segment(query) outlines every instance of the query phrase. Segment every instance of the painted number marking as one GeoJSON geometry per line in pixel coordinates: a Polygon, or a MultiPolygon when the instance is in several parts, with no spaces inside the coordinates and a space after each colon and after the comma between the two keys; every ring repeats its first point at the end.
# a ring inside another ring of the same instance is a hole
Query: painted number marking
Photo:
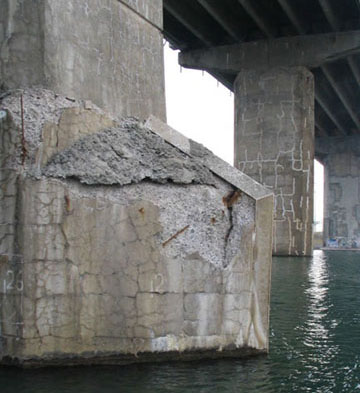
{"type": "Polygon", "coordinates": [[[22,293],[24,285],[23,284],[22,273],[21,269],[17,274],[12,270],[8,270],[6,274],[6,277],[3,281],[3,291],[5,294],[9,291],[15,290],[22,293]]]}

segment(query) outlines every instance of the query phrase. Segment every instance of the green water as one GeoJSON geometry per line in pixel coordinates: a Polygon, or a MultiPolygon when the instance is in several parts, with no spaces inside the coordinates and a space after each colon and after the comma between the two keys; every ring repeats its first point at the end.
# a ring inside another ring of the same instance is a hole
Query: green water
{"type": "Polygon", "coordinates": [[[316,251],[313,258],[274,258],[273,265],[270,344],[270,356],[243,360],[227,360],[130,366],[126,367],[31,370],[0,369],[0,392],[59,393],[102,392],[106,393],[143,392],[258,392],[309,392],[313,393],[338,392],[360,392],[360,252],[326,252],[316,251]]]}

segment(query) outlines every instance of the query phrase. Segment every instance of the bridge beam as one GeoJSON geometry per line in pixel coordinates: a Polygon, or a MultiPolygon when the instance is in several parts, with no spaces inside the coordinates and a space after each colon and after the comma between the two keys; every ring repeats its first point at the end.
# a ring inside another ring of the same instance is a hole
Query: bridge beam
{"type": "Polygon", "coordinates": [[[243,41],[244,35],[239,32],[239,29],[230,22],[228,17],[225,12],[222,12],[222,7],[216,8],[213,3],[209,3],[208,0],[196,0],[213,18],[213,19],[217,21],[229,35],[231,37],[235,40],[243,41]]]}
{"type": "Polygon", "coordinates": [[[354,31],[350,32],[333,33],[262,40],[253,42],[215,47],[204,49],[180,52],[179,57],[179,63],[184,67],[198,69],[203,69],[236,74],[243,70],[249,70],[253,69],[264,70],[271,68],[304,66],[310,68],[314,68],[352,54],[360,53],[360,31],[354,31]]]}

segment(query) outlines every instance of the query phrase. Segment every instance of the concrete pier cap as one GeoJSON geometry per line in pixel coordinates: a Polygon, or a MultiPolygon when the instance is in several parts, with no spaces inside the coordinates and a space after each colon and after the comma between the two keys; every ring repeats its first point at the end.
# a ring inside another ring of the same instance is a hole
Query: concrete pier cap
{"type": "Polygon", "coordinates": [[[313,190],[314,128],[314,79],[309,69],[314,68],[360,51],[360,31],[276,38],[182,52],[179,55],[179,64],[184,67],[206,70],[213,73],[222,72],[237,75],[233,88],[235,99],[235,166],[273,191],[275,195],[273,254],[278,255],[306,256],[312,254],[313,190]]]}

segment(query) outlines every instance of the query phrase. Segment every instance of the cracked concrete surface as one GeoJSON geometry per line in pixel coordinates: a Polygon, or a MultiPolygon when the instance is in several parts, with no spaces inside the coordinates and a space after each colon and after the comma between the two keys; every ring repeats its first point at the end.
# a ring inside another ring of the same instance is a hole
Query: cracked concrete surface
{"type": "Polygon", "coordinates": [[[267,351],[268,346],[270,272],[271,268],[272,196],[258,184],[220,161],[191,142],[193,154],[176,147],[172,140],[132,119],[124,121],[113,119],[94,106],[82,101],[69,101],[48,91],[34,89],[13,92],[0,104],[7,116],[0,122],[0,139],[5,141],[1,157],[0,264],[0,358],[4,364],[13,362],[32,365],[130,362],[194,356],[238,356],[267,351]],[[21,117],[19,113],[19,97],[22,93],[24,99],[26,158],[22,164],[21,117]],[[234,178],[236,185],[223,179],[234,178]],[[114,171],[107,170],[110,162],[114,171]]]}
{"type": "Polygon", "coordinates": [[[313,75],[303,67],[283,68],[260,71],[244,71],[239,73],[235,83],[235,145],[235,166],[272,191],[275,197],[274,216],[274,235],[273,254],[278,255],[312,255],[313,189],[314,127],[314,102],[313,75]]]}

